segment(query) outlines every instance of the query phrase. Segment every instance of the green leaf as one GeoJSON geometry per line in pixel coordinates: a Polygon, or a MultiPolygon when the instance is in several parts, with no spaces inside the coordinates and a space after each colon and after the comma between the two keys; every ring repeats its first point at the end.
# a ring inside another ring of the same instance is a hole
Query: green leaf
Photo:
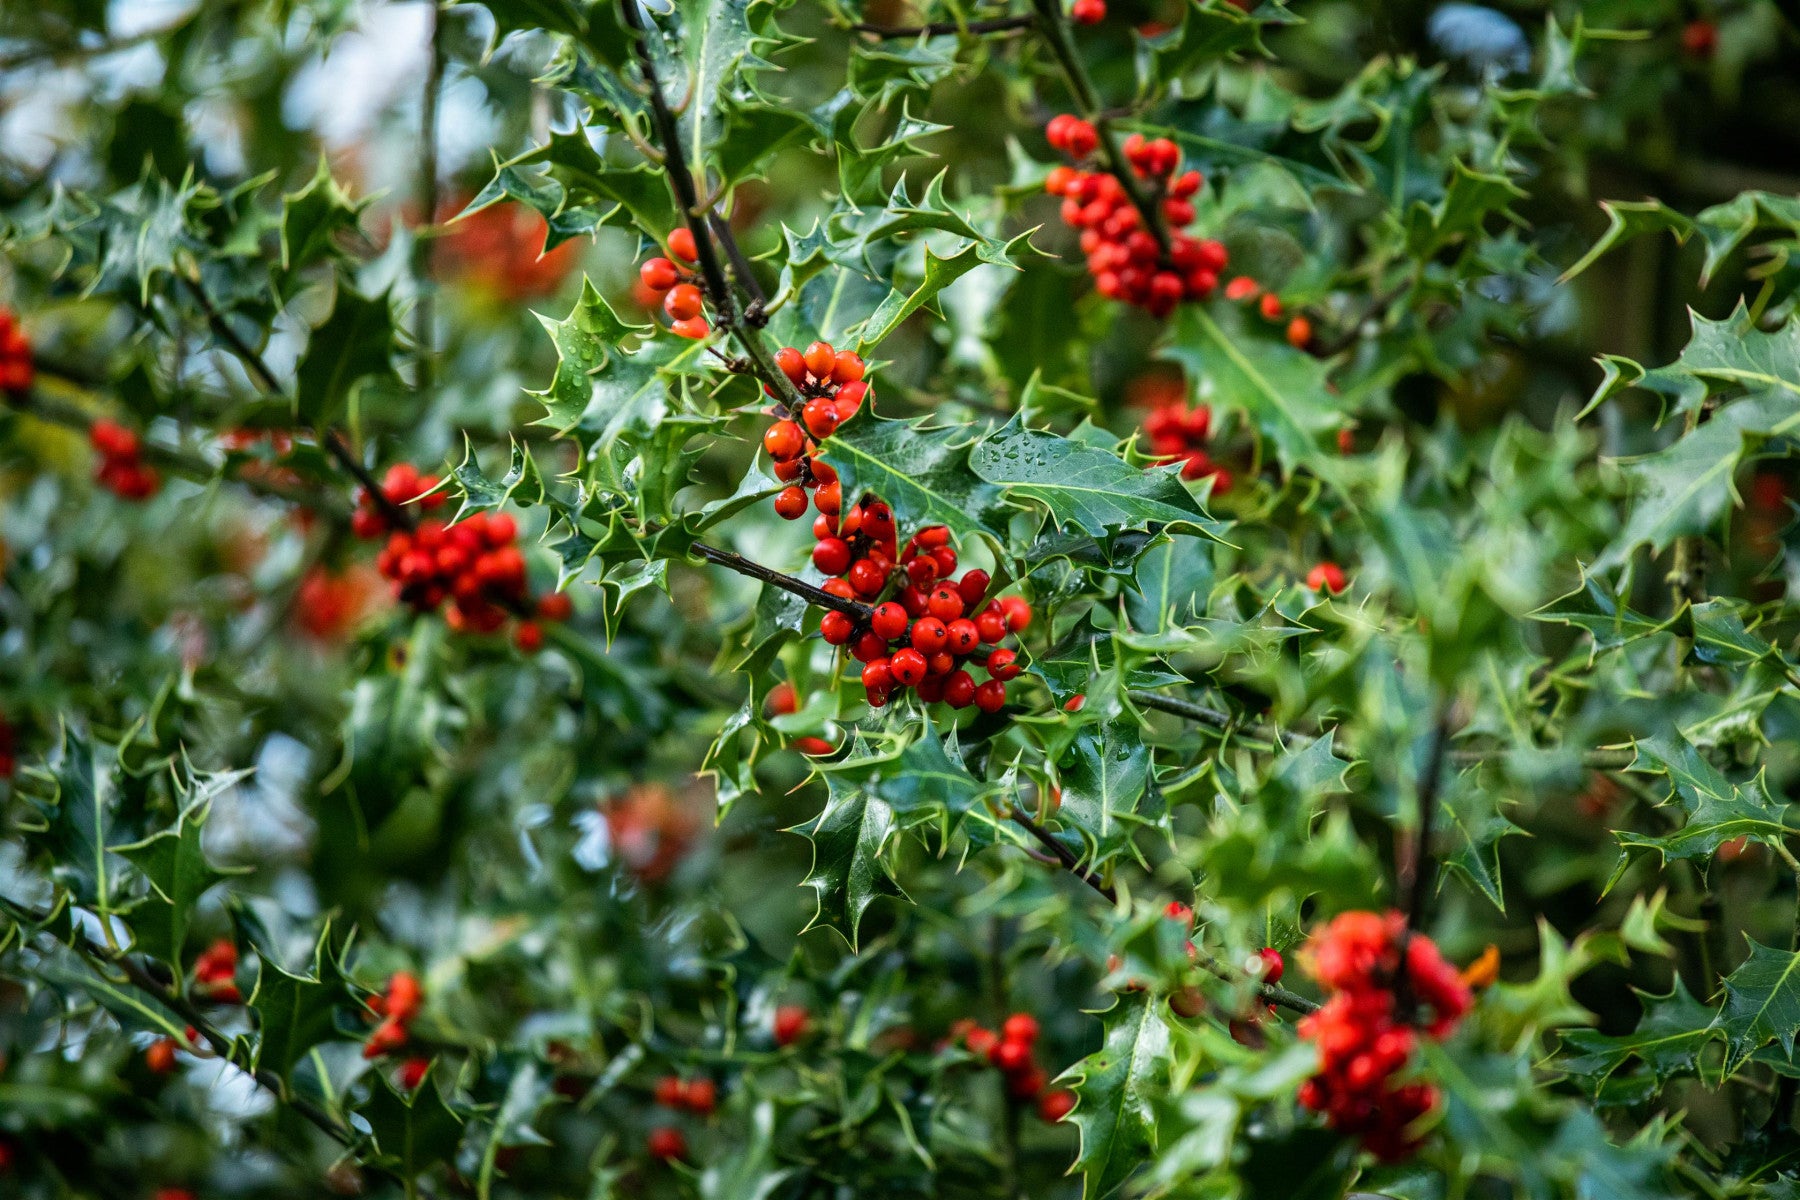
{"type": "Polygon", "coordinates": [[[331,315],[313,332],[296,369],[295,413],[304,422],[318,426],[338,423],[354,394],[365,380],[398,381],[392,361],[396,332],[387,295],[366,297],[347,286],[340,285],[331,315]]]}
{"type": "Polygon", "coordinates": [[[258,982],[248,1004],[257,1019],[259,1035],[255,1057],[256,1068],[272,1071],[285,1079],[310,1048],[337,1037],[335,1018],[338,1008],[352,1004],[353,998],[335,954],[329,949],[329,926],[316,942],[311,976],[296,976],[282,969],[260,945],[258,982]]]}
{"type": "Polygon", "coordinates": [[[1557,1067],[1579,1078],[1592,1094],[1598,1095],[1603,1084],[1629,1062],[1641,1063],[1658,1090],[1673,1078],[1698,1074],[1703,1049],[1720,1036],[1714,1026],[1719,1013],[1694,998],[1678,975],[1668,996],[1640,994],[1645,1014],[1631,1034],[1612,1036],[1589,1030],[1564,1030],[1560,1035],[1565,1052],[1557,1059],[1557,1067]]]}
{"type": "Polygon", "coordinates": [[[356,230],[360,213],[368,202],[356,203],[338,184],[331,174],[326,158],[322,154],[313,176],[301,190],[283,197],[280,232],[281,264],[284,271],[293,272],[309,264],[336,257],[336,240],[339,235],[356,230]]]}
{"type": "Polygon", "coordinates": [[[76,902],[103,914],[110,913],[127,865],[108,848],[118,803],[119,769],[115,753],[96,755],[94,746],[80,732],[64,729],[62,753],[48,773],[54,789],[50,803],[33,802],[47,822],[44,840],[55,858],[54,877],[70,890],[76,902]]]}
{"type": "Polygon", "coordinates": [[[1076,1063],[1065,1075],[1079,1101],[1068,1119],[1080,1130],[1080,1149],[1072,1169],[1083,1177],[1082,1200],[1103,1200],[1118,1193],[1136,1169],[1150,1160],[1157,1150],[1157,1109],[1169,1092],[1170,1036],[1161,1016],[1163,1004],[1148,992],[1121,997],[1114,1007],[1101,1014],[1103,1029],[1101,1049],[1076,1063]]]}
{"type": "Polygon", "coordinates": [[[1274,447],[1280,462],[1290,470],[1302,465],[1318,470],[1328,461],[1321,439],[1345,423],[1340,404],[1327,390],[1324,366],[1317,359],[1276,340],[1259,341],[1249,334],[1235,306],[1221,310],[1223,326],[1203,306],[1182,305],[1163,356],[1181,364],[1203,400],[1225,410],[1244,412],[1274,447]]]}
{"type": "Polygon", "coordinates": [[[1675,234],[1678,243],[1684,243],[1694,229],[1694,221],[1657,200],[1639,201],[1600,201],[1600,207],[1608,216],[1608,228],[1582,258],[1568,268],[1558,279],[1559,284],[1568,282],[1585,271],[1620,242],[1647,234],[1667,231],[1675,234]]]}
{"type": "Polygon", "coordinates": [[[1102,867],[1126,848],[1134,831],[1156,821],[1145,807],[1152,760],[1136,721],[1123,720],[1081,727],[1069,751],[1070,761],[1061,771],[1062,803],[1056,815],[1060,822],[1077,830],[1085,844],[1087,857],[1102,867]]]}
{"type": "Polygon", "coordinates": [[[896,832],[894,811],[867,782],[852,782],[835,773],[826,775],[829,797],[825,808],[813,820],[790,831],[804,835],[813,847],[813,865],[801,886],[812,887],[817,895],[817,909],[807,928],[823,925],[837,930],[855,950],[861,918],[877,896],[904,897],[882,855],[896,832]]]}
{"type": "Polygon", "coordinates": [[[113,848],[142,871],[154,892],[133,910],[130,919],[139,947],[172,966],[178,967],[193,907],[205,892],[234,873],[217,870],[206,859],[200,839],[213,794],[247,776],[248,772],[211,776],[205,780],[203,797],[186,803],[174,829],[163,831],[141,842],[113,848]]]}
{"type": "Polygon", "coordinates": [[[1770,803],[1759,780],[1737,786],[1703,758],[1692,744],[1675,736],[1658,735],[1638,743],[1639,770],[1654,770],[1669,777],[1676,799],[1688,816],[1681,830],[1660,838],[1628,830],[1616,834],[1621,847],[1651,849],[1666,860],[1707,860],[1726,842],[1742,837],[1776,847],[1797,828],[1786,824],[1786,806],[1770,803]]]}
{"type": "Polygon", "coordinates": [[[937,313],[936,299],[944,289],[983,262],[1000,262],[1010,266],[1012,248],[1029,238],[1029,234],[1022,234],[996,251],[984,240],[966,242],[947,258],[939,258],[928,244],[924,249],[924,271],[920,284],[908,293],[897,288],[891,291],[860,327],[857,334],[857,352],[866,357],[882,341],[893,333],[910,316],[923,308],[937,313]]]}
{"type": "Polygon", "coordinates": [[[434,1079],[435,1063],[411,1095],[401,1095],[384,1076],[379,1076],[366,1101],[356,1111],[368,1122],[381,1162],[393,1166],[408,1180],[438,1165],[453,1162],[461,1134],[461,1119],[446,1106],[434,1079]]]}
{"type": "Polygon", "coordinates": [[[998,540],[1005,533],[999,490],[972,471],[969,461],[971,440],[966,429],[929,426],[927,417],[915,422],[884,419],[862,410],[822,445],[822,457],[839,472],[845,497],[871,492],[892,506],[898,527],[911,530],[930,524],[945,524],[959,540],[984,535],[998,540]]]}
{"type": "Polygon", "coordinates": [[[1131,466],[1117,456],[1070,439],[1028,429],[1016,418],[976,443],[969,453],[969,466],[977,476],[998,487],[1009,503],[1041,506],[1058,531],[1070,526],[1096,538],[1108,538],[1124,529],[1158,527],[1172,531],[1212,535],[1219,527],[1181,483],[1177,466],[1144,470],[1131,466]]]}
{"type": "Polygon", "coordinates": [[[1748,959],[1724,979],[1725,1000],[1715,1026],[1726,1038],[1728,1050],[1724,1073],[1729,1076],[1755,1051],[1772,1041],[1778,1042],[1786,1054],[1793,1054],[1796,1033],[1800,1031],[1800,954],[1769,947],[1746,935],[1750,951],[1748,959]]]}
{"type": "Polygon", "coordinates": [[[1138,558],[1129,593],[1125,596],[1125,609],[1135,631],[1154,634],[1185,626],[1204,613],[1215,575],[1212,542],[1199,537],[1175,535],[1153,545],[1138,558]]]}

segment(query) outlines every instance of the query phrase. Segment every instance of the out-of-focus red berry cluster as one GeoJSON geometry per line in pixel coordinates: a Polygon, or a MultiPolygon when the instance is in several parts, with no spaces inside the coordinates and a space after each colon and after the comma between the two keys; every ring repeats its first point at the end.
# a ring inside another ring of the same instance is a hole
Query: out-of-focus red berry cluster
{"type": "Polygon", "coordinates": [[[89,429],[89,442],[102,458],[94,476],[100,485],[124,499],[139,501],[152,497],[160,488],[160,478],[155,469],[142,463],[142,444],[136,433],[116,422],[103,418],[93,422],[89,429]]]}
{"type": "Polygon", "coordinates": [[[1106,0],[1073,0],[1070,10],[1070,16],[1076,23],[1084,25],[1093,25],[1104,21],[1107,15],[1106,0]]]}
{"type": "Polygon", "coordinates": [[[31,342],[18,321],[16,314],[10,308],[0,307],[0,392],[16,395],[26,392],[34,382],[34,369],[31,342]]]}
{"type": "Polygon", "coordinates": [[[1143,423],[1151,453],[1166,459],[1182,463],[1181,474],[1184,479],[1193,480],[1212,476],[1214,493],[1228,492],[1235,482],[1230,470],[1215,463],[1206,447],[1210,436],[1211,420],[1210,406],[1202,404],[1190,406],[1180,401],[1161,405],[1151,410],[1143,423]]]}
{"type": "Polygon", "coordinates": [[[193,973],[196,993],[213,1003],[236,1004],[241,1002],[242,994],[235,981],[239,956],[235,944],[228,939],[221,938],[214,941],[196,958],[193,973]]]}
{"type": "MultiPolygon", "coordinates": [[[[1210,297],[1230,259],[1224,246],[1216,240],[1202,240],[1180,231],[1196,217],[1193,199],[1205,183],[1199,171],[1179,172],[1181,150],[1167,138],[1148,140],[1134,133],[1122,147],[1128,165],[1167,225],[1170,243],[1166,256],[1153,233],[1143,227],[1143,218],[1120,179],[1105,171],[1058,166],[1047,175],[1046,191],[1062,198],[1061,215],[1067,224],[1081,230],[1080,244],[1100,294],[1143,307],[1158,316],[1165,316],[1183,301],[1210,297]]],[[[1080,163],[1089,161],[1099,148],[1099,134],[1091,123],[1062,113],[1050,120],[1045,131],[1051,146],[1080,163]]]]}
{"type": "Polygon", "coordinates": [[[322,567],[315,567],[307,572],[295,594],[294,619],[299,629],[309,637],[322,642],[337,642],[345,640],[369,611],[380,594],[379,579],[365,567],[358,564],[337,575],[322,567]]]}
{"type": "MultiPolygon", "coordinates": [[[[775,354],[775,363],[803,398],[803,407],[797,417],[782,406],[776,409],[782,416],[763,433],[763,445],[773,462],[773,474],[790,485],[775,497],[774,508],[785,519],[796,520],[806,513],[809,488],[818,513],[836,518],[841,508],[841,494],[836,471],[816,457],[819,442],[827,438],[855,414],[872,393],[864,378],[866,363],[851,350],[839,351],[824,341],[814,341],[804,350],[786,346],[775,354]]],[[[775,391],[765,383],[765,392],[774,397],[775,391]]]]}
{"type": "Polygon", "coordinates": [[[466,206],[466,200],[445,206],[437,220],[448,223],[434,250],[434,259],[451,274],[460,275],[502,299],[519,300],[554,292],[577,262],[578,244],[569,241],[547,251],[543,250],[548,227],[542,215],[521,204],[510,202],[496,203],[456,220],[451,219],[466,206]]]}
{"type": "Polygon", "coordinates": [[[972,704],[990,714],[1005,706],[1007,682],[1022,673],[1014,650],[999,645],[1003,639],[1028,627],[1032,615],[1029,603],[1016,594],[988,600],[989,573],[976,567],[953,579],[958,563],[947,526],[928,526],[911,537],[895,563],[896,535],[891,511],[880,501],[870,500],[852,507],[839,521],[824,513],[815,523],[814,566],[830,577],[823,589],[846,599],[875,601],[897,584],[892,598],[877,604],[865,626],[843,612],[829,611],[821,618],[821,636],[832,645],[850,645],[853,657],[864,664],[861,676],[869,705],[882,708],[895,692],[913,687],[928,704],[943,701],[958,709],[972,704]],[[978,684],[964,665],[978,658],[989,678],[978,684]]]}
{"type": "Polygon", "coordinates": [[[671,330],[680,337],[698,339],[709,335],[711,328],[703,313],[705,298],[692,267],[697,260],[697,247],[692,231],[684,227],[673,230],[668,240],[668,249],[673,258],[653,257],[640,266],[640,283],[650,298],[660,297],[663,309],[672,322],[671,330]]]}
{"type": "MultiPolygon", "coordinates": [[[[395,1054],[407,1046],[411,1038],[410,1027],[423,1007],[423,989],[417,977],[410,972],[398,971],[391,975],[384,991],[366,1000],[369,1012],[380,1020],[364,1042],[363,1057],[369,1059],[395,1054]]],[[[429,1057],[413,1054],[402,1061],[398,1075],[401,1088],[409,1091],[417,1087],[429,1066],[429,1057]]]]}
{"type": "Polygon", "coordinates": [[[1075,1105],[1074,1093],[1064,1090],[1046,1090],[1047,1074],[1036,1060],[1035,1047],[1040,1031],[1039,1021],[1028,1013],[1018,1012],[1008,1016],[997,1033],[967,1019],[957,1021],[950,1029],[951,1043],[960,1045],[1001,1071],[1005,1078],[1008,1095],[1017,1102],[1035,1103],[1040,1117],[1049,1122],[1060,1121],[1075,1105]]]}
{"type": "Polygon", "coordinates": [[[1300,1088],[1301,1105],[1325,1114],[1331,1129],[1358,1137],[1364,1147],[1384,1162],[1406,1159],[1419,1145],[1415,1123],[1438,1104],[1436,1087],[1423,1081],[1394,1082],[1411,1060],[1420,1032],[1437,1041],[1447,1036],[1472,1006],[1471,990],[1428,937],[1408,931],[1400,913],[1344,912],[1315,934],[1301,958],[1310,973],[1331,993],[1323,1007],[1299,1021],[1300,1036],[1318,1045],[1321,1070],[1300,1088]],[[1411,1011],[1398,1011],[1399,992],[1406,994],[1411,1011]]]}
{"type": "MultiPolygon", "coordinates": [[[[561,592],[543,596],[533,607],[527,593],[526,561],[516,542],[518,525],[509,514],[477,512],[451,526],[434,519],[423,520],[413,530],[392,530],[383,511],[365,493],[353,518],[353,528],[359,537],[372,538],[387,534],[387,542],[375,561],[378,571],[391,582],[396,598],[422,613],[434,611],[449,601],[443,618],[456,632],[494,633],[512,616],[519,617],[513,636],[521,651],[534,652],[542,647],[544,635],[540,620],[561,621],[572,615],[572,602],[561,592]]],[[[431,491],[438,483],[436,476],[422,475],[412,465],[403,463],[391,467],[382,481],[381,492],[394,506],[416,501],[425,511],[441,506],[445,496],[431,491]]]]}

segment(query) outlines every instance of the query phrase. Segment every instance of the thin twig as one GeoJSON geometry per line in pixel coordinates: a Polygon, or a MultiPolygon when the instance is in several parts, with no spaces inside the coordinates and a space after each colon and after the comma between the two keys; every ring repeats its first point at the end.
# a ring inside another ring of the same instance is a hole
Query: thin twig
{"type": "Polygon", "coordinates": [[[182,273],[180,278],[203,312],[211,329],[235,354],[266,391],[278,396],[286,394],[281,382],[258,351],[239,335],[219,311],[196,278],[182,273]]]}
{"type": "Polygon", "coordinates": [[[834,610],[865,624],[873,613],[872,606],[835,595],[805,581],[755,562],[739,554],[696,541],[692,546],[693,552],[711,562],[752,578],[760,580],[799,596],[816,605],[834,610]]]}
{"type": "Polygon", "coordinates": [[[698,265],[719,326],[727,330],[745,350],[759,379],[797,413],[804,403],[792,381],[776,367],[755,326],[743,321],[725,274],[705,217],[708,210],[701,206],[695,180],[688,165],[676,120],[664,96],[649,43],[649,29],[637,0],[619,0],[624,21],[633,34],[633,48],[643,79],[657,132],[666,159],[662,165],[684,221],[694,239],[698,265]]]}
{"type": "Polygon", "coordinates": [[[445,61],[442,39],[442,14],[435,0],[430,7],[429,66],[421,100],[419,188],[422,226],[413,250],[413,267],[417,296],[414,333],[419,390],[429,398],[436,384],[435,307],[431,267],[432,245],[430,232],[436,229],[439,192],[438,121],[445,61]]]}
{"type": "Polygon", "coordinates": [[[332,459],[359,482],[364,492],[389,523],[410,531],[418,527],[416,513],[411,509],[392,500],[356,454],[352,451],[336,429],[320,429],[318,437],[332,459]]]}
{"type": "Polygon", "coordinates": [[[1410,962],[1410,940],[1425,924],[1430,895],[1436,880],[1436,867],[1433,855],[1433,837],[1447,745],[1450,733],[1451,705],[1447,700],[1439,705],[1427,743],[1426,760],[1417,783],[1418,826],[1413,839],[1413,853],[1401,862],[1397,877],[1407,896],[1405,923],[1397,948],[1396,978],[1393,983],[1395,1011],[1407,1020],[1414,1011],[1410,962]]]}
{"type": "MultiPolygon", "coordinates": [[[[716,211],[709,214],[709,225],[732,265],[733,276],[738,284],[751,297],[752,305],[758,312],[767,305],[767,296],[750,263],[739,245],[728,221],[716,211]]],[[[749,320],[751,315],[748,309],[744,319],[749,320]]]]}

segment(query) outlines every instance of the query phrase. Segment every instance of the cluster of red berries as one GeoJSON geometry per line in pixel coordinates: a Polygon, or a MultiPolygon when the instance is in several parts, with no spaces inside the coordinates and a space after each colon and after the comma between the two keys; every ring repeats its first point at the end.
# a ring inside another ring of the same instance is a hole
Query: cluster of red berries
{"type": "Polygon", "coordinates": [[[1092,25],[1102,22],[1107,16],[1106,0],[1074,0],[1070,10],[1070,16],[1077,24],[1092,25]]]}
{"type": "MultiPolygon", "coordinates": [[[[777,351],[774,361],[802,397],[803,405],[798,417],[782,409],[783,415],[763,433],[763,445],[772,460],[775,477],[789,484],[774,500],[775,511],[786,520],[800,519],[808,507],[807,489],[813,489],[813,503],[821,515],[836,517],[841,508],[841,491],[835,470],[815,457],[820,443],[854,415],[872,392],[864,378],[866,363],[851,350],[839,351],[825,341],[814,341],[804,351],[788,346],[777,351]]],[[[765,383],[765,391],[774,397],[775,391],[765,383]]]]}
{"type": "Polygon", "coordinates": [[[156,471],[142,462],[142,447],[137,434],[116,422],[103,418],[93,422],[89,429],[89,443],[102,457],[94,478],[103,487],[124,499],[143,500],[153,496],[160,488],[160,477],[156,471]]]}
{"type": "Polygon", "coordinates": [[[31,343],[12,310],[0,306],[0,392],[17,395],[27,392],[35,378],[31,343]]]}
{"type": "Polygon", "coordinates": [[[1231,470],[1215,464],[1206,447],[1210,432],[1211,411],[1209,406],[1202,404],[1190,406],[1180,402],[1156,406],[1145,418],[1144,427],[1152,453],[1169,461],[1181,461],[1181,476],[1189,481],[1212,476],[1214,493],[1228,492],[1235,482],[1231,470]]]}
{"type": "Polygon", "coordinates": [[[1303,958],[1311,974],[1332,993],[1322,1008],[1300,1020],[1299,1035],[1317,1045],[1321,1058],[1320,1072],[1300,1087],[1299,1100],[1305,1108],[1324,1113],[1331,1128],[1358,1137],[1365,1148],[1386,1163],[1406,1158],[1419,1145],[1413,1124],[1437,1105],[1438,1089],[1425,1082],[1394,1083],[1392,1078],[1406,1067],[1417,1045],[1421,1019],[1425,1035],[1437,1041],[1447,1036],[1472,1005],[1471,990],[1428,938],[1408,931],[1402,913],[1352,912],[1341,914],[1315,935],[1303,958]],[[1403,990],[1416,1011],[1397,1012],[1396,992],[1403,990]]]}
{"type": "Polygon", "coordinates": [[[1008,1095],[1021,1102],[1035,1102],[1040,1116],[1048,1122],[1060,1121],[1075,1105],[1074,1093],[1062,1089],[1046,1091],[1047,1074],[1036,1062],[1034,1049],[1040,1030],[1039,1022],[1027,1012],[1008,1015],[998,1034],[967,1019],[956,1022],[951,1028],[951,1040],[1000,1070],[1006,1079],[1008,1095]]]}
{"type": "Polygon", "coordinates": [[[885,504],[875,501],[854,507],[837,523],[822,519],[814,527],[820,539],[813,552],[814,566],[829,577],[824,589],[845,599],[874,600],[885,593],[896,576],[901,580],[893,598],[876,604],[865,625],[834,609],[821,617],[821,635],[829,645],[850,645],[852,656],[864,664],[861,677],[870,706],[883,707],[895,692],[913,687],[925,703],[946,702],[956,709],[973,705],[990,714],[1005,706],[1008,682],[1023,672],[1014,650],[998,645],[1004,638],[1027,628],[1032,618],[1031,606],[1017,594],[988,600],[989,573],[976,567],[953,579],[958,560],[946,526],[928,526],[911,537],[895,563],[893,519],[885,504]],[[978,658],[989,679],[978,684],[964,665],[978,658]]]}
{"type": "Polygon", "coordinates": [[[307,572],[295,594],[294,614],[296,623],[305,634],[321,642],[341,641],[347,637],[368,610],[379,583],[366,567],[360,566],[335,575],[322,567],[315,567],[307,572]]]}
{"type": "MultiPolygon", "coordinates": [[[[419,612],[432,612],[449,600],[444,619],[453,630],[493,633],[504,625],[509,615],[521,615],[513,635],[519,649],[533,653],[542,647],[544,636],[539,620],[564,621],[572,614],[572,602],[561,592],[544,596],[533,606],[528,603],[525,557],[516,544],[517,524],[509,514],[477,512],[451,526],[436,520],[422,520],[414,530],[393,530],[376,561],[377,570],[391,581],[396,597],[419,612]]],[[[433,476],[421,476],[409,463],[389,468],[381,487],[390,504],[400,505],[416,500],[425,510],[437,507],[444,499],[433,476]]],[[[379,536],[390,528],[384,515],[365,494],[352,525],[362,538],[379,536]]]]}
{"type": "Polygon", "coordinates": [[[194,969],[195,990],[213,1003],[234,1004],[242,1002],[242,994],[235,981],[239,958],[236,946],[228,939],[221,938],[216,940],[196,958],[194,969]]]}
{"type": "Polygon", "coordinates": [[[703,314],[705,298],[692,267],[697,260],[697,246],[691,230],[682,226],[671,233],[668,240],[668,249],[673,258],[653,257],[640,265],[640,281],[649,295],[661,297],[663,309],[672,322],[671,329],[677,336],[697,340],[708,335],[712,329],[703,314]]]}
{"type": "MultiPolygon", "coordinates": [[[[382,498],[390,508],[399,508],[415,503],[423,510],[434,510],[442,506],[448,498],[445,493],[437,491],[441,481],[437,475],[421,474],[411,463],[397,463],[387,470],[380,485],[382,498]]],[[[374,540],[388,533],[392,528],[383,505],[365,490],[358,490],[358,506],[351,516],[351,528],[356,537],[366,540],[374,540]]]]}
{"type": "MultiPolygon", "coordinates": [[[[677,1076],[664,1076],[655,1083],[654,1095],[657,1105],[677,1111],[686,1111],[702,1117],[710,1116],[716,1108],[718,1094],[715,1082],[702,1076],[685,1081],[677,1076]]],[[[646,1139],[646,1148],[652,1157],[665,1161],[686,1159],[688,1155],[687,1141],[682,1131],[674,1126],[659,1126],[650,1131],[646,1139]]]]}
{"type": "MultiPolygon", "coordinates": [[[[1058,166],[1046,177],[1046,191],[1062,198],[1061,214],[1066,224],[1081,230],[1080,244],[1100,294],[1146,308],[1156,316],[1165,316],[1183,301],[1210,297],[1230,259],[1224,246],[1216,240],[1201,240],[1180,231],[1195,218],[1193,198],[1205,183],[1198,170],[1179,173],[1181,150],[1167,138],[1148,140],[1134,133],[1124,144],[1125,159],[1170,229],[1166,255],[1154,234],[1147,228],[1124,183],[1111,173],[1058,166]]],[[[1090,159],[1099,147],[1099,134],[1093,125],[1067,113],[1051,118],[1045,133],[1052,147],[1081,162],[1090,159]]]]}
{"type": "MultiPolygon", "coordinates": [[[[1227,300],[1242,303],[1256,301],[1258,310],[1263,319],[1278,324],[1287,313],[1283,301],[1273,292],[1264,292],[1259,282],[1249,276],[1237,276],[1228,283],[1224,293],[1227,300]]],[[[1312,343],[1314,331],[1310,319],[1302,314],[1295,314],[1288,320],[1284,335],[1289,344],[1298,349],[1305,349],[1312,343]]]]}
{"type": "MultiPolygon", "coordinates": [[[[406,971],[398,971],[391,976],[384,991],[365,1002],[371,1013],[381,1019],[364,1043],[363,1058],[371,1059],[395,1053],[406,1047],[410,1039],[410,1028],[423,1006],[423,989],[416,976],[406,971]]],[[[417,1087],[429,1065],[429,1058],[415,1055],[407,1058],[400,1064],[399,1081],[402,1088],[409,1091],[417,1087]]]]}

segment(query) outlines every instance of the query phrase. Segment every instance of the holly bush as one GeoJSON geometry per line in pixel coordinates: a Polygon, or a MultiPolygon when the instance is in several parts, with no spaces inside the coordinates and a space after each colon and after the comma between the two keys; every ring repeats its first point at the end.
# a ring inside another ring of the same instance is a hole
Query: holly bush
{"type": "Polygon", "coordinates": [[[0,12],[0,914],[0,1193],[29,1198],[696,1197],[1574,1198],[1799,1197],[1800,868],[1786,806],[1800,779],[1800,527],[1789,499],[1800,420],[1799,12],[1779,0],[1499,0],[1493,5],[1314,0],[208,0],[134,5],[48,0],[0,12]]]}

